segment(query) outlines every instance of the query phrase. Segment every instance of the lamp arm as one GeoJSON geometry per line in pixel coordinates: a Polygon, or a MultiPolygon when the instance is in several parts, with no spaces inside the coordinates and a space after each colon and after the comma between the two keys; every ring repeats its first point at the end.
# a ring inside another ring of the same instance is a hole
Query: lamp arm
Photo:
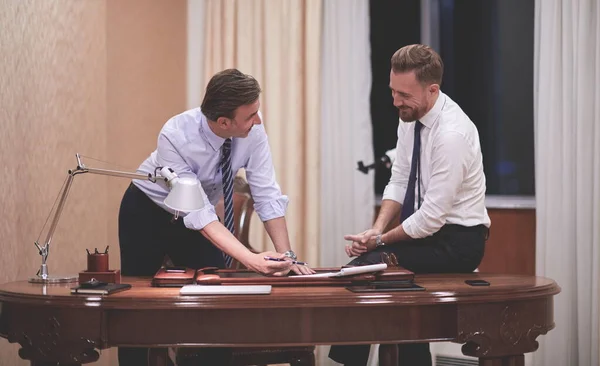
{"type": "Polygon", "coordinates": [[[56,229],[64,207],[75,175],[87,173],[112,176],[135,179],[148,180],[155,183],[158,179],[164,179],[167,184],[173,184],[178,178],[171,168],[165,167],[160,168],[160,174],[153,175],[151,174],[143,174],[86,167],[81,161],[80,155],[76,154],[78,164],[76,169],[68,171],[68,176],[60,195],[60,197],[56,211],[52,219],[44,244],[40,245],[37,241],[34,243],[42,257],[42,264],[37,275],[43,279],[48,278],[48,268],[46,262],[49,252],[49,247],[54,233],[56,229]]]}
{"type": "Polygon", "coordinates": [[[33,242],[38,249],[39,253],[42,257],[42,264],[39,271],[38,270],[38,275],[45,279],[48,275],[48,271],[47,267],[46,262],[49,252],[49,245],[52,239],[53,232],[55,231],[57,225],[69,191],[73,181],[73,175],[71,171],[69,171],[69,174],[61,192],[59,202],[44,244],[41,247],[38,242],[33,242]]]}
{"type": "Polygon", "coordinates": [[[157,179],[154,177],[150,174],[144,175],[144,174],[125,172],[113,170],[110,170],[86,167],[82,173],[87,173],[112,176],[127,178],[136,179],[149,180],[154,182],[157,179]]]}

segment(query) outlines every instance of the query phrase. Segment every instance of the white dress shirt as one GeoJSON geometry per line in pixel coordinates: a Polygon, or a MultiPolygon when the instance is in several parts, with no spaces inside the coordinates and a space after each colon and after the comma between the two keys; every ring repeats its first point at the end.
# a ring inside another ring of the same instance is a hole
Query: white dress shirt
{"type": "MultiPolygon", "coordinates": [[[[156,167],[169,166],[180,177],[196,178],[202,186],[205,205],[202,209],[181,215],[187,228],[199,230],[211,222],[218,220],[214,206],[223,195],[222,176],[220,169],[221,147],[225,140],[212,132],[208,125],[208,121],[199,108],[194,108],[173,117],[163,126],[158,138],[157,149],[138,167],[138,172],[143,174],[154,173],[156,167]]],[[[266,132],[264,125],[254,125],[247,138],[232,138],[231,159],[233,176],[242,167],[246,169],[246,176],[255,202],[254,207],[261,220],[265,221],[284,216],[288,205],[288,197],[282,194],[276,179],[266,132]]],[[[158,184],[143,180],[135,180],[132,182],[145,193],[158,205],[169,212],[175,213],[162,203],[169,192],[165,184],[158,184]]]]}
{"type": "MultiPolygon", "coordinates": [[[[424,238],[437,232],[444,224],[456,224],[469,227],[482,224],[489,227],[490,221],[485,204],[486,181],[483,169],[483,162],[478,132],[475,125],[456,103],[440,91],[434,106],[420,121],[423,125],[421,136],[420,175],[415,190],[415,213],[406,219],[402,225],[405,232],[412,238],[424,238]],[[418,209],[418,196],[417,189],[419,184],[421,188],[421,205],[418,209]]],[[[414,121],[406,122],[399,120],[398,139],[396,150],[396,158],[393,164],[391,178],[384,191],[383,198],[393,200],[402,204],[406,193],[411,165],[415,125],[414,121]]]]}

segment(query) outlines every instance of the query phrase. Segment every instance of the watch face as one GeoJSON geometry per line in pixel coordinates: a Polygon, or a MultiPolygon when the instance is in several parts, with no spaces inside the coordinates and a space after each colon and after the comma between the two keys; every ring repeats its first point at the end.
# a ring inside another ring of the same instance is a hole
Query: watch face
{"type": "Polygon", "coordinates": [[[298,259],[297,258],[296,254],[292,251],[288,251],[284,253],[284,256],[286,256],[294,260],[298,259]]]}

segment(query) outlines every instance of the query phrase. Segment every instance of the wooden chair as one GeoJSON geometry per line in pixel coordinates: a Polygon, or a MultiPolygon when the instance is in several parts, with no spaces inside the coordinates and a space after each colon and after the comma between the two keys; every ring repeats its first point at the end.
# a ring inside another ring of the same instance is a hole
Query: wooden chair
{"type": "MultiPolygon", "coordinates": [[[[272,347],[254,347],[236,348],[233,352],[231,365],[239,366],[254,365],[284,364],[288,363],[292,366],[315,366],[314,346],[308,347],[284,347],[280,348],[272,347]]],[[[242,177],[236,176],[234,180],[234,206],[235,234],[239,241],[245,245],[251,252],[258,253],[249,243],[249,235],[251,218],[254,212],[254,203],[248,183],[242,177]]],[[[215,209],[219,217],[223,217],[223,201],[221,200],[215,207],[215,209]]],[[[240,269],[245,268],[241,263],[234,259],[230,268],[240,269]]],[[[180,355],[193,352],[191,349],[179,348],[180,355]]]]}

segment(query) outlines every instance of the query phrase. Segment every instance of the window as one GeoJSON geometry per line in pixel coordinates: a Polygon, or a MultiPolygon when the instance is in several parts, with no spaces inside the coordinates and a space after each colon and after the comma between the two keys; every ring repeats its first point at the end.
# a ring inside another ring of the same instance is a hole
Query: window
{"type": "MultiPolygon", "coordinates": [[[[458,103],[476,125],[479,132],[483,155],[488,195],[534,195],[533,81],[534,23],[534,0],[491,0],[481,1],[459,0],[417,0],[394,3],[371,0],[371,26],[373,85],[371,99],[375,156],[380,157],[388,150],[394,148],[396,140],[397,112],[393,106],[388,90],[389,60],[394,51],[405,45],[419,42],[431,45],[441,54],[445,66],[442,90],[458,103]]],[[[376,175],[376,193],[381,194],[389,178],[389,172],[378,171],[376,175]]]]}
{"type": "MultiPolygon", "coordinates": [[[[398,110],[393,106],[391,94],[389,87],[390,59],[396,50],[406,45],[420,42],[420,0],[385,1],[377,0],[370,0],[370,30],[372,77],[371,100],[371,112],[373,131],[373,140],[374,154],[377,159],[384,155],[386,151],[395,148],[397,140],[398,110]]],[[[375,189],[377,194],[382,194],[390,178],[390,171],[384,168],[380,168],[375,171],[375,189]]]]}

